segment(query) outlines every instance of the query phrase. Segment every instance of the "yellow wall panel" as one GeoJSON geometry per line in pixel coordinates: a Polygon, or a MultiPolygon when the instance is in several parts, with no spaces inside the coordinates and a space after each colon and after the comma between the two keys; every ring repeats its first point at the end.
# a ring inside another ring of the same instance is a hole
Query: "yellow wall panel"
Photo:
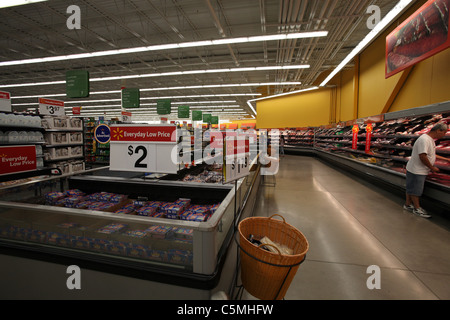
{"type": "Polygon", "coordinates": [[[269,99],[257,101],[257,128],[275,128],[294,127],[317,126],[329,123],[330,115],[331,89],[320,89],[318,90],[269,99]]]}
{"type": "Polygon", "coordinates": [[[354,95],[353,94],[353,78],[354,72],[355,71],[352,69],[341,71],[340,94],[340,112],[337,114],[336,119],[338,121],[345,121],[352,120],[353,118],[354,101],[353,100],[354,95]]]}

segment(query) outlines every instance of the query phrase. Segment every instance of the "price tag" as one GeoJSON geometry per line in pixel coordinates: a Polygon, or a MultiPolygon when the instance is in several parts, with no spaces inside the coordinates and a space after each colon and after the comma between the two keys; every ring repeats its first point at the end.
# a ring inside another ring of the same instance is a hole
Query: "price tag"
{"type": "Polygon", "coordinates": [[[177,135],[176,126],[172,125],[150,125],[146,126],[138,125],[115,125],[111,127],[110,154],[110,170],[163,173],[176,173],[178,170],[178,164],[174,161],[177,148],[176,139],[177,135]]]}
{"type": "Polygon", "coordinates": [[[39,98],[39,114],[43,115],[58,116],[65,116],[64,101],[54,100],[53,99],[39,98]]]}

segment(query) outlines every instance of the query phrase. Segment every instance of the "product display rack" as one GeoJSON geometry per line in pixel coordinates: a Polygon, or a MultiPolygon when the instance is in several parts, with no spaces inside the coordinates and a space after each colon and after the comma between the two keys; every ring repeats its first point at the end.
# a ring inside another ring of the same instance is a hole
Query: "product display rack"
{"type": "Polygon", "coordinates": [[[72,118],[65,116],[42,116],[42,124],[45,131],[44,136],[45,140],[44,151],[44,162],[50,167],[59,169],[63,174],[82,171],[85,169],[83,150],[83,122],[81,118],[72,118]]]}
{"type": "MultiPolygon", "coordinates": [[[[297,131],[295,136],[307,136],[308,142],[314,146],[310,147],[300,144],[287,142],[285,146],[286,152],[297,154],[306,154],[313,155],[333,165],[338,166],[362,176],[367,179],[393,187],[400,192],[404,192],[405,182],[406,164],[410,156],[414,142],[420,135],[427,132],[437,122],[442,120],[447,121],[450,116],[450,101],[437,104],[386,114],[381,116],[362,119],[324,127],[314,128],[314,135],[310,134],[310,128],[303,128],[297,131]],[[366,130],[368,122],[373,124],[370,142],[370,149],[366,153],[366,130]],[[357,123],[358,129],[356,149],[352,149],[353,137],[352,127],[357,123]]],[[[431,200],[436,201],[444,207],[450,205],[450,163],[438,159],[435,164],[440,170],[438,174],[430,174],[427,178],[424,196],[431,200]]],[[[446,157],[450,157],[450,132],[444,138],[436,142],[436,154],[446,157]]],[[[293,135],[293,130],[284,130],[285,135],[293,135]]]]}
{"type": "Polygon", "coordinates": [[[6,174],[0,174],[0,182],[8,182],[8,184],[14,184],[20,180],[25,179],[52,174],[52,168],[44,167],[44,161],[43,146],[45,145],[44,138],[44,129],[42,126],[40,117],[35,115],[9,112],[0,112],[0,146],[21,146],[34,145],[36,149],[36,170],[18,172],[6,174]]]}

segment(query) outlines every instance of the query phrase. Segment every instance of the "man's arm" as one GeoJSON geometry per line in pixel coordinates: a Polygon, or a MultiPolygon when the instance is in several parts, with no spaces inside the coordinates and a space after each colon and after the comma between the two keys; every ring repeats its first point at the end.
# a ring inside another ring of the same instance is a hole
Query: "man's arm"
{"type": "Polygon", "coordinates": [[[429,168],[432,172],[439,172],[439,169],[431,164],[428,158],[426,153],[422,153],[418,155],[423,164],[429,168]]]}

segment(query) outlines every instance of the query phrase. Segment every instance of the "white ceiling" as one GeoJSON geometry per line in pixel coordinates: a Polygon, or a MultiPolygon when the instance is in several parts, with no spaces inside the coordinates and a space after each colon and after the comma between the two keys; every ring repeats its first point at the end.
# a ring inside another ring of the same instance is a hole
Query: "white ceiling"
{"type": "MultiPolygon", "coordinates": [[[[326,37],[269,41],[161,50],[39,63],[23,63],[12,66],[0,66],[0,90],[12,93],[13,110],[21,111],[37,105],[37,95],[66,101],[66,106],[96,106],[90,110],[120,109],[120,87],[141,88],[141,108],[154,107],[158,98],[170,96],[174,105],[182,103],[216,115],[221,119],[235,119],[253,114],[246,102],[263,94],[273,94],[311,87],[321,73],[336,67],[369,31],[365,23],[371,14],[365,12],[369,6],[374,4],[380,7],[383,17],[398,1],[377,0],[118,0],[51,0],[39,3],[0,9],[0,62],[128,48],[228,38],[323,30],[329,32],[326,37]],[[19,87],[11,84],[64,81],[67,70],[88,70],[91,78],[184,71],[267,66],[311,65],[307,69],[201,73],[171,76],[161,76],[90,82],[91,95],[87,98],[71,99],[65,96],[65,84],[39,85],[19,87]],[[65,12],[70,4],[81,8],[81,29],[68,29],[66,23],[71,14],[65,12]],[[294,85],[258,85],[272,82],[302,82],[294,85]],[[222,85],[221,87],[199,88],[206,85],[222,85]],[[113,93],[95,94],[103,91],[117,91],[113,93]],[[244,86],[229,86],[235,84],[247,84],[244,86]],[[179,88],[188,86],[197,88],[179,88]]],[[[155,110],[149,110],[145,120],[159,119],[155,110]]],[[[134,110],[133,119],[145,119],[134,110]]]]}

